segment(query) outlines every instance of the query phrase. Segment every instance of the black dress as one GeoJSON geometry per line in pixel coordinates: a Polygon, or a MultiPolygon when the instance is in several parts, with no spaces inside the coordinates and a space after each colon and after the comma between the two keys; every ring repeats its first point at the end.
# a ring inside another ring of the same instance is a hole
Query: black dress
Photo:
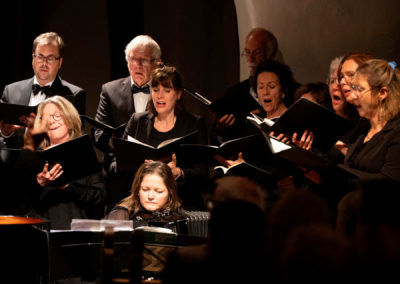
{"type": "MultiPolygon", "coordinates": [[[[187,112],[183,112],[177,116],[176,122],[173,128],[167,132],[159,132],[154,127],[154,123],[155,115],[147,112],[133,114],[127,125],[123,138],[130,136],[140,141],[149,145],[156,146],[161,142],[170,139],[184,136],[197,130],[197,144],[208,144],[208,136],[205,122],[203,118],[187,112]]],[[[207,165],[197,161],[191,161],[181,156],[177,153],[177,166],[181,168],[184,172],[184,178],[177,179],[178,187],[178,192],[179,196],[182,200],[183,207],[188,210],[206,210],[202,196],[203,192],[209,190],[209,181],[210,173],[207,165]]]]}

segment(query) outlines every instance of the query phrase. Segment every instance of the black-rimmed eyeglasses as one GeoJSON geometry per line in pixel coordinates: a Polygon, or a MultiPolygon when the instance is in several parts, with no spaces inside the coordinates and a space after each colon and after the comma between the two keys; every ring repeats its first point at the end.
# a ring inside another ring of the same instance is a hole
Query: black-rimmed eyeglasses
{"type": "Polygon", "coordinates": [[[33,58],[39,63],[41,63],[46,62],[46,63],[51,65],[55,64],[56,61],[60,60],[61,57],[56,57],[53,55],[47,56],[47,57],[42,55],[32,54],[33,58]]]}

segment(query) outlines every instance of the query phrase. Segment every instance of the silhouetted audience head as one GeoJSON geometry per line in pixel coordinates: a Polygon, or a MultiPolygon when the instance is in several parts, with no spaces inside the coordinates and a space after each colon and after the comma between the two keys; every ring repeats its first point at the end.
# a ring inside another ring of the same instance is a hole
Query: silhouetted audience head
{"type": "Polygon", "coordinates": [[[362,190],[355,190],[345,194],[339,202],[337,207],[336,228],[337,231],[347,236],[351,236],[354,235],[360,223],[361,206],[362,198],[363,193],[362,190]]]}
{"type": "Polygon", "coordinates": [[[350,258],[348,250],[349,246],[347,239],[342,235],[334,231],[330,226],[322,225],[315,225],[306,227],[302,226],[298,227],[292,231],[287,240],[278,261],[280,273],[280,283],[341,283],[345,277],[350,258]]]}
{"type": "Polygon", "coordinates": [[[216,181],[216,187],[213,193],[213,202],[220,203],[233,200],[239,200],[251,203],[257,206],[262,210],[264,209],[264,193],[259,186],[251,181],[244,177],[234,176],[228,176],[220,178],[216,181]]]}
{"type": "Polygon", "coordinates": [[[354,187],[355,189],[346,194],[340,201],[338,205],[336,225],[336,230],[350,237],[355,235],[360,228],[367,226],[372,226],[387,225],[400,228],[400,208],[398,205],[398,200],[400,200],[400,185],[394,181],[379,179],[381,180],[373,180],[362,183],[355,183],[354,187]]]}
{"type": "Polygon", "coordinates": [[[279,227],[286,230],[290,230],[297,226],[312,225],[331,225],[331,212],[326,202],[316,194],[306,189],[287,192],[281,196],[281,197],[271,209],[268,216],[269,223],[270,225],[279,227]]]}
{"type": "Polygon", "coordinates": [[[400,280],[399,272],[400,262],[400,228],[389,225],[372,225],[368,226],[363,226],[352,239],[351,247],[354,258],[351,264],[351,271],[349,271],[347,281],[349,283],[398,283],[400,280]]]}

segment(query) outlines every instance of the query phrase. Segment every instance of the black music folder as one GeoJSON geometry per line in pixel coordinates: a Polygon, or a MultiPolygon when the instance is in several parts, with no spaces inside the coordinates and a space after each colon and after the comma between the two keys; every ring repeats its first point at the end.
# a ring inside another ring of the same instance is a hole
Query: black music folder
{"type": "Polygon", "coordinates": [[[131,137],[127,137],[130,140],[126,140],[118,138],[112,138],[117,164],[120,169],[135,172],[142,163],[147,159],[165,162],[169,162],[173,153],[177,154],[177,158],[179,161],[179,145],[185,143],[193,143],[197,141],[198,130],[184,136],[166,140],[161,143],[156,147],[151,146],[131,137]]]}
{"type": "Polygon", "coordinates": [[[273,173],[267,170],[261,168],[249,163],[245,162],[240,163],[235,165],[228,168],[222,166],[218,166],[213,169],[216,171],[222,171],[225,176],[239,176],[246,177],[250,180],[260,185],[265,186],[268,188],[274,186],[277,181],[273,173]]]}
{"type": "Polygon", "coordinates": [[[25,125],[18,119],[22,116],[29,116],[31,112],[36,113],[37,111],[37,106],[29,106],[16,104],[2,103],[0,101],[0,120],[3,120],[4,123],[6,123],[18,125],[25,125]]]}
{"type": "Polygon", "coordinates": [[[213,102],[212,102],[197,92],[189,90],[190,89],[184,88],[185,93],[186,92],[194,98],[199,101],[204,105],[211,111],[216,113],[218,117],[222,117],[224,115],[229,113],[223,108],[219,105],[218,106],[213,102]]]}
{"type": "Polygon", "coordinates": [[[328,176],[329,178],[333,178],[348,179],[357,177],[354,174],[335,164],[323,157],[311,151],[309,151],[294,145],[289,145],[282,142],[273,137],[270,136],[266,138],[268,146],[272,154],[281,158],[299,167],[315,170],[317,172],[322,176],[328,176]]]}
{"type": "Polygon", "coordinates": [[[121,124],[121,125],[117,127],[113,127],[109,125],[96,120],[86,115],[80,115],[81,119],[85,120],[86,121],[93,126],[102,130],[110,134],[116,133],[114,134],[122,134],[124,131],[127,124],[128,123],[121,124]]]}
{"type": "Polygon", "coordinates": [[[99,171],[101,169],[89,135],[87,134],[71,140],[54,146],[42,151],[37,152],[39,156],[44,162],[48,162],[50,167],[56,163],[58,163],[62,166],[63,174],[50,184],[53,186],[64,185],[73,180],[84,177],[99,171]]]}
{"type": "Polygon", "coordinates": [[[291,137],[296,132],[299,140],[305,130],[311,130],[315,135],[313,143],[313,147],[319,150],[326,152],[339,140],[355,126],[353,122],[342,117],[331,110],[321,105],[315,103],[303,98],[301,98],[295,102],[292,106],[288,108],[286,112],[274,122],[270,120],[261,118],[254,115],[246,117],[248,120],[268,134],[270,131],[274,131],[276,135],[282,133],[291,137]]]}
{"type": "Polygon", "coordinates": [[[218,146],[214,145],[192,144],[180,144],[181,152],[185,158],[194,161],[200,161],[205,163],[209,165],[220,165],[213,157],[218,154],[224,158],[230,160],[236,160],[240,151],[244,159],[256,156],[260,153],[260,151],[266,147],[266,142],[264,138],[261,134],[255,134],[227,141],[218,146]]]}

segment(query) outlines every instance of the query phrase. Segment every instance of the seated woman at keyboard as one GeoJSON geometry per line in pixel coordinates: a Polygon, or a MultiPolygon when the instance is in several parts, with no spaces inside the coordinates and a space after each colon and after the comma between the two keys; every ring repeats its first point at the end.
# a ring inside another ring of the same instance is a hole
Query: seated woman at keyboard
{"type": "Polygon", "coordinates": [[[181,214],[181,202],[177,192],[177,185],[171,170],[167,164],[156,161],[152,161],[141,165],[137,172],[131,187],[131,194],[120,202],[105,218],[115,220],[133,220],[134,227],[145,226],[154,226],[170,228],[179,232],[184,229],[179,224],[184,224],[185,218],[181,214]]]}

